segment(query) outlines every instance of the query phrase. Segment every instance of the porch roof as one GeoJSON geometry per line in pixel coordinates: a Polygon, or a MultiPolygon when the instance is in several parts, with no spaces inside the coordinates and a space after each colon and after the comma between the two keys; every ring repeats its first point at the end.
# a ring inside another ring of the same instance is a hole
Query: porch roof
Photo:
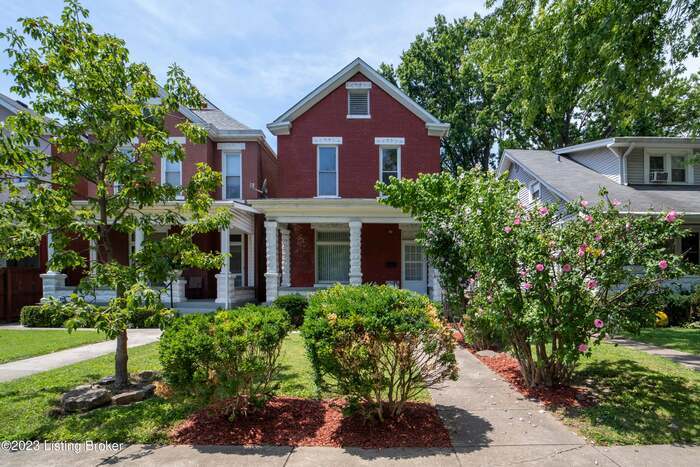
{"type": "Polygon", "coordinates": [[[380,204],[376,198],[297,198],[248,200],[250,204],[256,209],[264,213],[268,220],[274,220],[281,223],[336,223],[347,222],[351,220],[358,220],[365,223],[393,223],[404,224],[417,223],[410,215],[392,207],[380,204]]]}

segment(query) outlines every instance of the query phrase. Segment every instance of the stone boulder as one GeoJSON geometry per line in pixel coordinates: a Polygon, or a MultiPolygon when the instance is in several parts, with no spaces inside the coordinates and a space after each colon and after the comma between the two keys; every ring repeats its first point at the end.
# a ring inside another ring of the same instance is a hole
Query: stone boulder
{"type": "Polygon", "coordinates": [[[145,370],[138,373],[134,378],[137,382],[144,383],[150,383],[160,378],[160,373],[157,371],[149,370],[145,370]]]}
{"type": "Polygon", "coordinates": [[[65,393],[61,399],[61,407],[65,413],[80,412],[88,411],[101,406],[109,404],[112,399],[111,392],[105,388],[88,385],[83,385],[65,393]]]}
{"type": "Polygon", "coordinates": [[[111,397],[112,404],[117,405],[126,405],[144,400],[152,396],[155,390],[155,385],[149,384],[144,386],[135,388],[134,389],[117,394],[111,397]]]}

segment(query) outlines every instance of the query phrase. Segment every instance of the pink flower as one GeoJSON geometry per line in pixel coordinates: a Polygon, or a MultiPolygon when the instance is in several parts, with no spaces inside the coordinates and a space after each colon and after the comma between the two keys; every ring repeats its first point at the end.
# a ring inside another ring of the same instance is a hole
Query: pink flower
{"type": "Polygon", "coordinates": [[[588,246],[588,245],[584,243],[580,245],[578,249],[578,256],[581,257],[585,256],[586,250],[588,246]]]}
{"type": "Polygon", "coordinates": [[[580,203],[581,206],[585,208],[588,207],[589,203],[588,201],[584,200],[583,199],[580,203]]]}
{"type": "Polygon", "coordinates": [[[545,268],[543,264],[539,263],[538,263],[535,268],[538,272],[542,272],[544,269],[545,268]]]}
{"type": "Polygon", "coordinates": [[[549,209],[546,207],[543,207],[539,208],[539,213],[541,216],[545,216],[549,213],[549,209]]]}
{"type": "Polygon", "coordinates": [[[472,285],[476,282],[474,278],[472,277],[471,279],[470,277],[468,281],[470,285],[472,285]]]}
{"type": "Polygon", "coordinates": [[[505,228],[503,229],[505,233],[510,233],[512,229],[510,226],[505,226],[507,227],[503,227],[505,228]]]}
{"type": "Polygon", "coordinates": [[[562,267],[563,272],[569,273],[572,269],[571,265],[567,263],[562,266],[562,267]]]}
{"type": "Polygon", "coordinates": [[[595,235],[595,240],[597,241],[601,241],[602,239],[602,235],[598,234],[595,235]]]}
{"type": "Polygon", "coordinates": [[[514,221],[514,225],[520,225],[521,223],[521,219],[518,215],[518,217],[515,217],[514,221]]]}
{"type": "Polygon", "coordinates": [[[588,347],[586,344],[582,343],[580,345],[579,343],[578,350],[579,352],[583,353],[587,351],[588,351],[588,347]]]}
{"type": "Polygon", "coordinates": [[[666,221],[670,223],[675,221],[677,218],[677,214],[675,210],[672,210],[666,214],[665,219],[666,221]]]}
{"type": "Polygon", "coordinates": [[[668,263],[666,260],[662,260],[660,261],[659,261],[658,265],[661,270],[663,270],[667,269],[669,264],[668,263]]]}
{"type": "Polygon", "coordinates": [[[594,325],[597,329],[601,329],[604,325],[604,323],[603,321],[599,319],[595,319],[594,321],[594,325]]]}
{"type": "Polygon", "coordinates": [[[590,290],[595,289],[598,285],[597,281],[594,279],[589,279],[587,282],[586,287],[590,290]]]}
{"type": "Polygon", "coordinates": [[[532,288],[532,284],[528,283],[530,282],[524,282],[526,283],[522,283],[524,284],[522,285],[525,290],[530,290],[532,288]]]}
{"type": "Polygon", "coordinates": [[[616,199],[615,198],[612,202],[612,205],[615,207],[617,207],[621,205],[621,201],[616,199]]]}
{"type": "Polygon", "coordinates": [[[527,270],[523,269],[521,269],[519,273],[521,277],[525,277],[527,274],[527,270]]]}
{"type": "Polygon", "coordinates": [[[584,216],[584,220],[589,223],[592,223],[593,221],[593,217],[589,214],[588,214],[584,216]]]}

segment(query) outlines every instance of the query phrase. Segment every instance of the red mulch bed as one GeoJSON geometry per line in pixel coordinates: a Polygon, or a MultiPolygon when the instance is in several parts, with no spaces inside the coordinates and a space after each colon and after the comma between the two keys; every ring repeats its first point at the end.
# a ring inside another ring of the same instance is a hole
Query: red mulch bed
{"type": "Polygon", "coordinates": [[[177,444],[234,445],[261,445],[353,447],[370,448],[407,447],[451,447],[449,435],[434,406],[422,403],[409,403],[403,416],[396,420],[387,421],[383,424],[366,421],[360,414],[344,417],[342,413],[343,400],[325,401],[287,397],[278,397],[271,400],[265,407],[230,421],[215,406],[198,411],[173,429],[169,437],[177,444]]]}
{"type": "Polygon", "coordinates": [[[569,386],[559,386],[551,388],[530,388],[525,385],[523,377],[520,371],[519,364],[515,358],[505,353],[500,353],[496,356],[492,357],[483,357],[476,354],[476,350],[470,348],[469,351],[473,353],[478,359],[492,370],[497,373],[508,382],[523,395],[529,398],[534,398],[548,407],[581,407],[594,405],[594,401],[589,392],[586,388],[573,387],[569,386]]]}

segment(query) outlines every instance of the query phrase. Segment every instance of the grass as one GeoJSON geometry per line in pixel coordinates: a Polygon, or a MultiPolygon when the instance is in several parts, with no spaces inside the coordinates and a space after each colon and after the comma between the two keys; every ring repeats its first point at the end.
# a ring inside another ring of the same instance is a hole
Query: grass
{"type": "Polygon", "coordinates": [[[675,327],[669,328],[653,328],[643,329],[639,335],[627,335],[628,338],[639,341],[658,346],[667,347],[676,350],[696,355],[700,355],[700,329],[694,329],[675,327]]]}
{"type": "Polygon", "coordinates": [[[0,363],[4,363],[49,353],[105,340],[104,336],[94,331],[77,331],[70,334],[65,330],[0,330],[0,363]]]}
{"type": "Polygon", "coordinates": [[[566,423],[575,426],[584,436],[601,444],[637,444],[700,443],[700,374],[668,360],[620,346],[604,343],[594,349],[591,357],[583,359],[575,377],[580,385],[592,379],[591,385],[599,396],[599,403],[593,407],[572,409],[562,414],[566,423]]]}
{"type": "MultiPolygon", "coordinates": [[[[192,411],[198,408],[194,403],[175,399],[164,400],[158,397],[126,407],[106,407],[83,414],[55,418],[47,416],[47,412],[54,406],[62,393],[80,384],[92,381],[113,373],[113,355],[108,355],[77,364],[0,384],[0,440],[40,440],[81,442],[90,440],[101,441],[139,443],[168,443],[167,434],[171,427],[188,416],[192,411]]],[[[281,355],[280,394],[301,397],[314,397],[315,391],[311,367],[305,355],[300,334],[292,334],[285,341],[281,355]]],[[[160,368],[157,343],[129,349],[129,368],[131,372],[160,368]]]]}

